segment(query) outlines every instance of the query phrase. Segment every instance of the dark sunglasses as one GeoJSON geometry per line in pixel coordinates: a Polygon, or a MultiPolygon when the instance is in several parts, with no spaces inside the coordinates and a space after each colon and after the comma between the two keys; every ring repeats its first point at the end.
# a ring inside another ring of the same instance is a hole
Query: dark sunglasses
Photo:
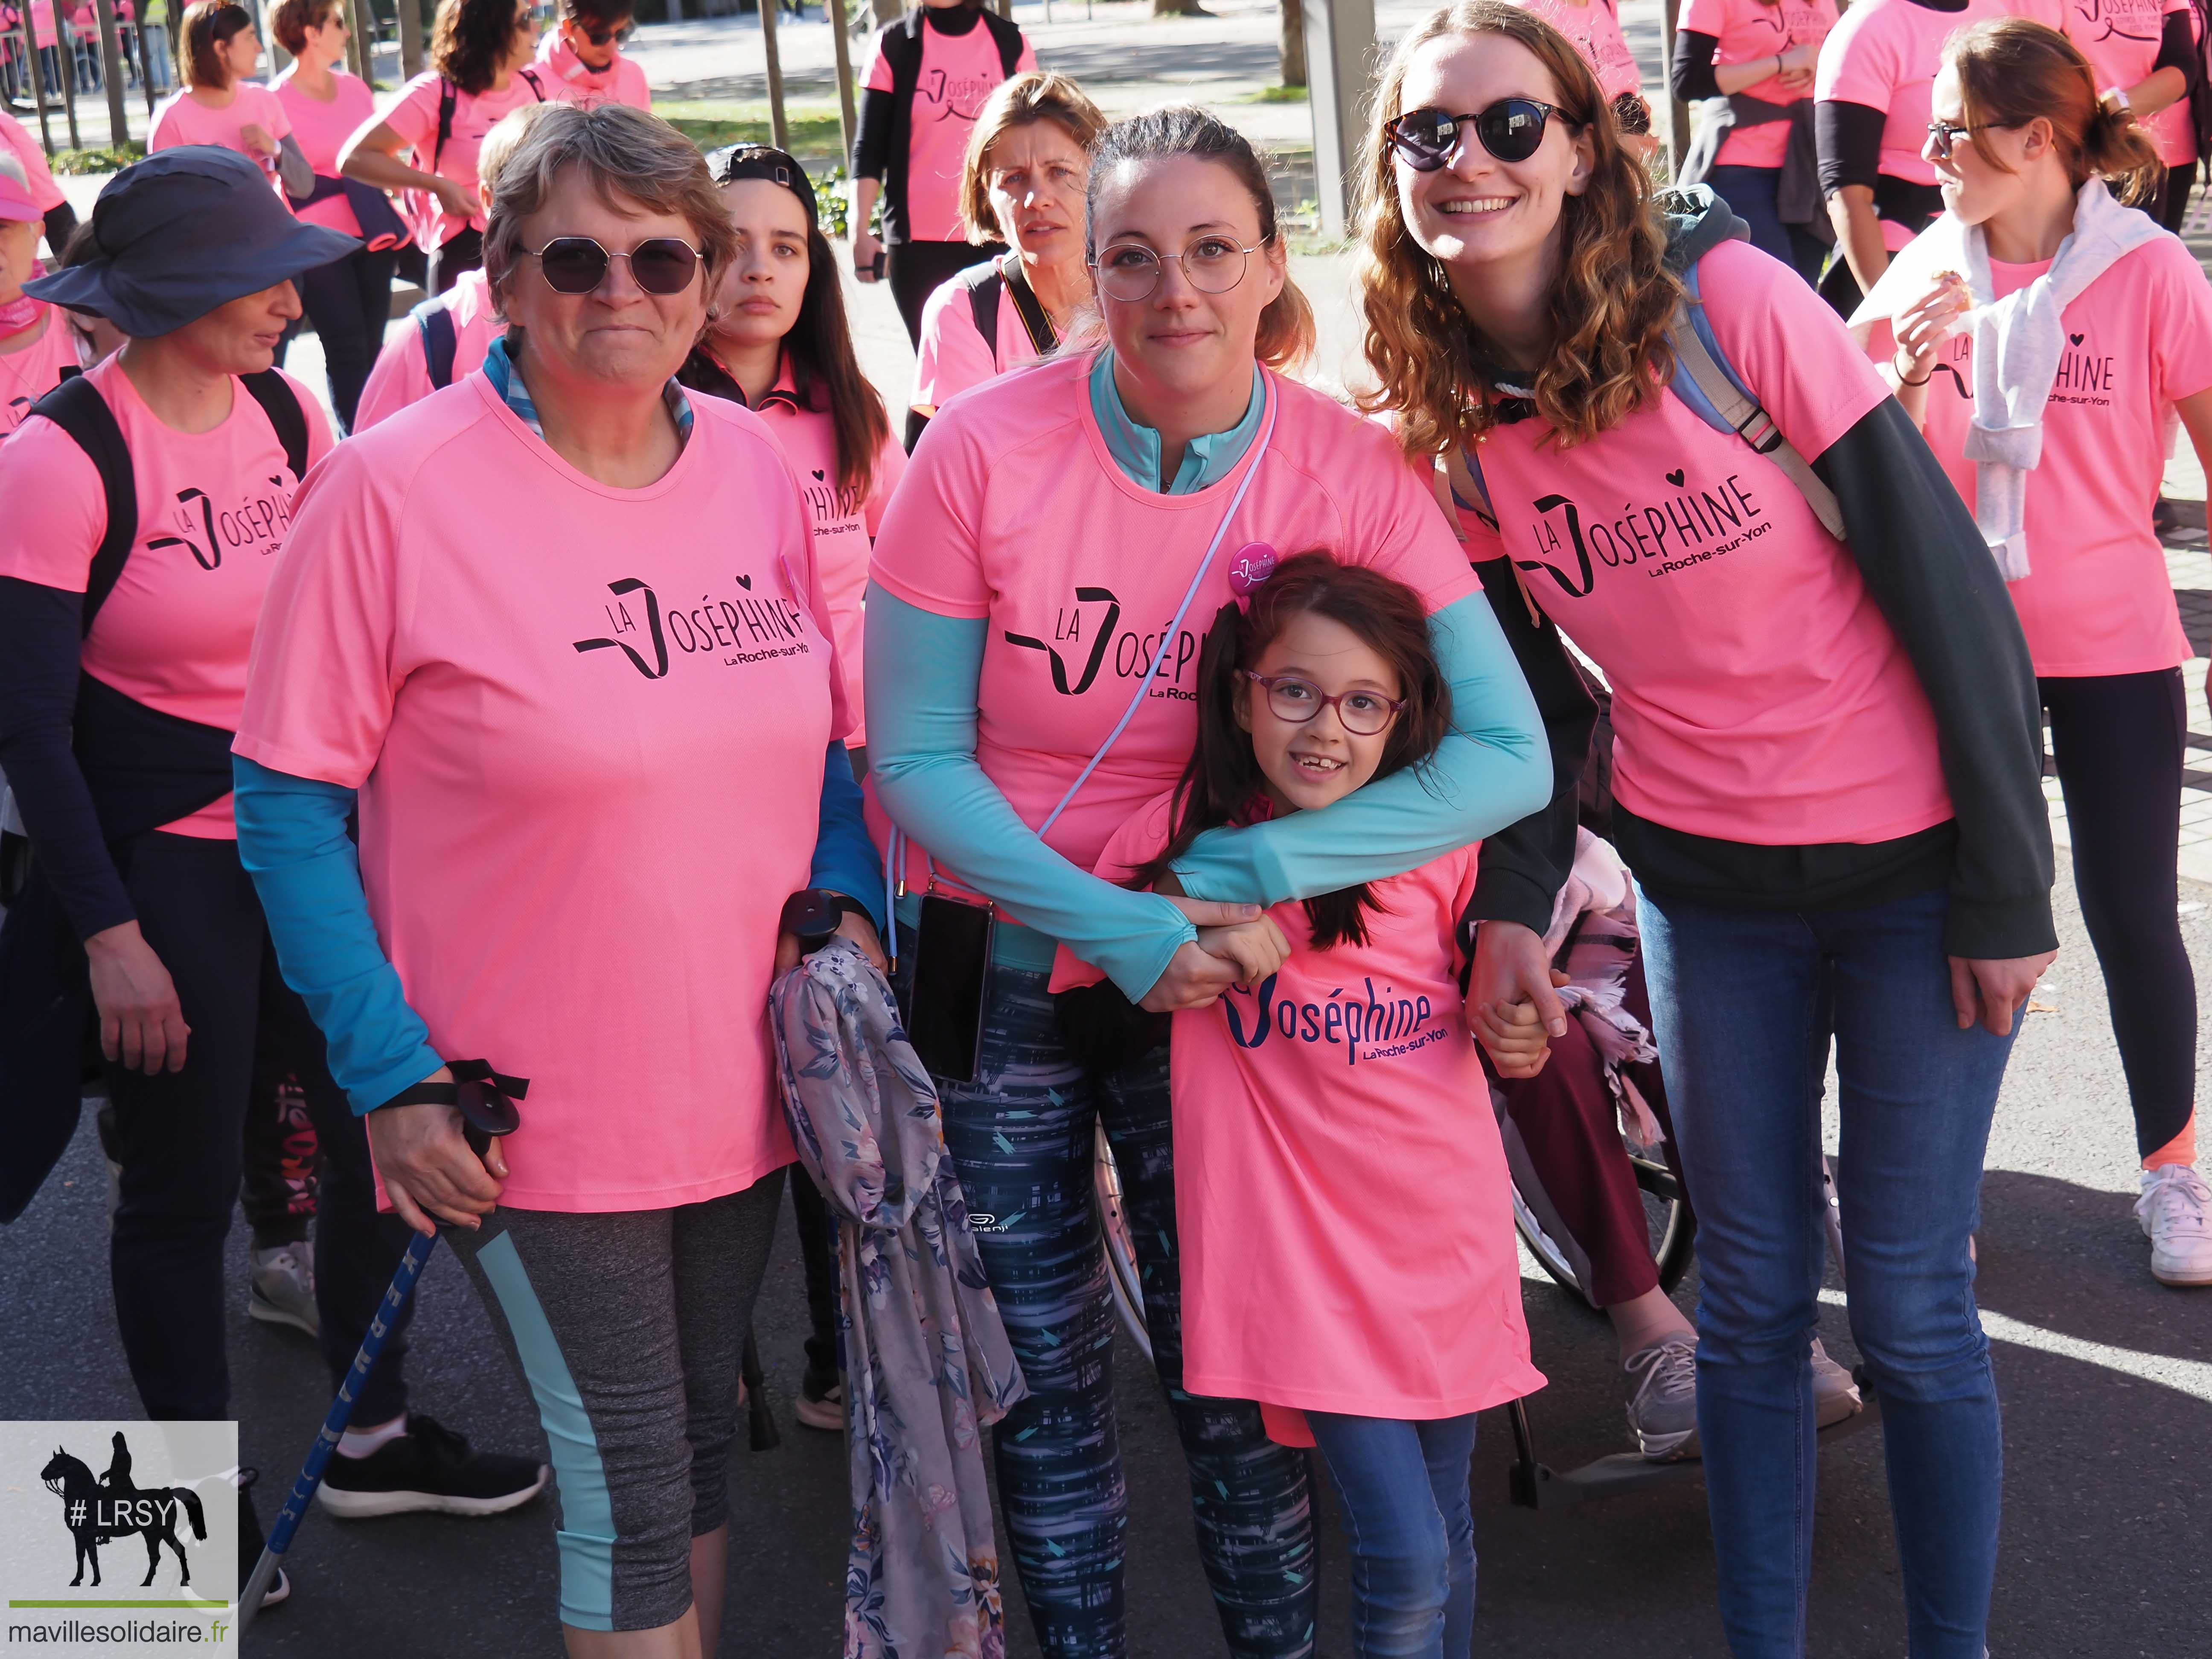
{"type": "Polygon", "coordinates": [[[523,250],[538,258],[545,283],[557,293],[572,295],[592,293],[605,279],[612,259],[627,259],[637,287],[649,294],[668,297],[683,292],[691,284],[699,265],[699,251],[675,238],[648,238],[626,253],[612,253],[587,236],[563,236],[550,240],[539,250],[523,250]]]}
{"type": "Polygon", "coordinates": [[[1990,123],[1971,125],[1937,119],[1929,121],[1926,129],[1929,137],[1928,150],[1935,159],[1949,161],[1958,140],[1979,131],[1993,130],[2012,130],[2021,124],[2012,123],[1990,123]]]}
{"type": "Polygon", "coordinates": [[[1435,172],[1448,164],[1469,128],[1486,151],[1500,161],[1526,161],[1541,146],[1549,118],[1563,113],[1557,106],[1517,95],[1498,100],[1479,112],[1454,114],[1433,108],[1417,109],[1392,118],[1384,125],[1384,133],[1409,167],[1422,173],[1435,172]]]}
{"type": "Polygon", "coordinates": [[[607,45],[627,33],[631,25],[626,22],[614,27],[587,28],[582,31],[586,40],[596,49],[605,48],[607,45]]]}

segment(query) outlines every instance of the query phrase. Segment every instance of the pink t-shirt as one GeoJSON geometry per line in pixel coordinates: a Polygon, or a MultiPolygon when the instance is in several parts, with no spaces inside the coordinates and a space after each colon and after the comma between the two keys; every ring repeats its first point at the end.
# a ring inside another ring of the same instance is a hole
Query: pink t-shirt
{"type": "MultiPolygon", "coordinates": [[[[412,166],[429,173],[434,150],[438,154],[436,173],[471,187],[477,184],[477,159],[483,143],[493,126],[508,112],[552,96],[542,74],[533,68],[514,73],[505,91],[475,94],[457,90],[451,132],[440,152],[437,143],[442,82],[436,71],[426,71],[406,84],[397,100],[384,111],[383,122],[412,149],[412,166]]],[[[425,193],[414,204],[420,243],[434,250],[470,227],[483,230],[487,222],[482,214],[457,218],[425,193]]]]}
{"type": "MultiPolygon", "coordinates": [[[[1850,101],[1887,112],[1879,159],[1880,173],[1923,185],[1936,183],[1935,169],[1922,157],[1930,113],[1930,91],[1945,43],[1953,33],[1984,19],[2027,14],[2024,8],[2002,0],[1969,0],[1962,10],[1942,11],[1907,0],[1858,0],[1828,35],[1819,55],[1814,94],[1818,101],[1850,101]]],[[[1893,252],[1912,238],[1907,228],[1886,220],[1881,222],[1887,247],[1893,252]]]]}
{"type": "MultiPolygon", "coordinates": [[[[1310,1445],[1302,1411],[1425,1420],[1479,1411],[1534,1392],[1546,1381],[1530,1362],[1504,1154],[1456,980],[1455,922],[1473,897],[1479,848],[1470,845],[1372,887],[1382,909],[1364,914],[1369,941],[1316,951],[1302,903],[1272,908],[1293,952],[1275,976],[1175,1018],[1170,1053],[1186,1387],[1194,1395],[1260,1401],[1274,1439],[1310,1445]]],[[[1119,884],[1169,842],[1173,801],[1163,793],[1113,835],[1096,872],[1119,884]]],[[[1098,977],[1062,946],[1053,988],[1098,977]]]]}
{"type": "MultiPolygon", "coordinates": [[[[2063,31],[2094,66],[2099,88],[2131,88],[2151,74],[2160,51],[2166,15],[2191,13],[2191,0],[2063,0],[2063,31]]],[[[2195,137],[2185,97],[2142,123],[2167,166],[2186,166],[2197,160],[2195,137]]]]}
{"type": "Polygon", "coordinates": [[[995,319],[995,339],[987,344],[975,325],[970,292],[957,277],[940,285],[927,300],[922,316],[911,408],[929,414],[958,393],[998,375],[1012,367],[1034,360],[1037,355],[1012,299],[1001,291],[995,319]]]}
{"type": "Polygon", "coordinates": [[[835,430],[829,410],[801,408],[792,388],[787,371],[757,410],[781,446],[797,474],[811,529],[819,576],[846,680],[845,689],[854,722],[846,741],[856,748],[866,744],[861,681],[864,605],[872,544],[908,462],[898,436],[888,430],[874,462],[869,494],[863,501],[839,486],[835,430]]]}
{"type": "MultiPolygon", "coordinates": [[[[2212,290],[2195,258],[2178,239],[2163,235],[2118,258],[2064,309],[2067,341],[2045,413],[2040,463],[2027,476],[2025,520],[2031,574],[2008,584],[2039,675],[2074,678],[2152,672],[2185,663],[2194,653],[2182,627],[2163,551],[2151,527],[2173,403],[2212,387],[2212,290]]],[[[1942,347],[1927,395],[1924,430],[1930,447],[1968,505],[1977,500],[1976,468],[1962,452],[1973,408],[1972,337],[1961,331],[1942,347]]],[[[1998,298],[2026,286],[2049,270],[2049,262],[2016,265],[1991,260],[1992,285],[1998,298]]],[[[1887,324],[1876,325],[1869,345],[1886,362],[1893,350],[1887,324]]]]}
{"type": "Polygon", "coordinates": [[[1624,93],[1641,94],[1640,73],[1622,33],[1615,0],[1511,0],[1516,4],[1538,16],[1565,35],[1595,71],[1603,96],[1610,102],[1624,93]]]}
{"type": "MultiPolygon", "coordinates": [[[[1404,465],[1389,434],[1313,390],[1269,373],[1262,376],[1277,422],[1263,457],[1249,453],[1228,476],[1190,495],[1166,495],[1132,482],[1112,458],[1092,412],[1088,381],[1096,355],[1079,352],[1004,376],[942,409],[908,467],[876,541],[871,577],[896,599],[940,616],[989,619],[978,693],[977,763],[1028,825],[1040,824],[1126,712],[1156,650],[1167,654],[1143,707],[1044,840],[1080,868],[1093,868],[1114,830],[1180,775],[1196,739],[1194,690],[1200,642],[1218,608],[1231,599],[1228,556],[1246,542],[1262,539],[1285,553],[1317,549],[1382,571],[1413,586],[1432,612],[1477,591],[1477,583],[1429,495],[1404,465]],[[1176,638],[1161,641],[1241,481],[1255,464],[1260,469],[1176,638]]],[[[908,861],[917,890],[929,878],[918,848],[908,861]]]]}
{"type": "Polygon", "coordinates": [[[549,96],[588,107],[615,101],[641,110],[650,110],[651,96],[643,69],[617,50],[607,69],[595,70],[586,65],[555,28],[550,28],[540,37],[537,56],[538,72],[549,96]]]}
{"type": "MultiPolygon", "coordinates": [[[[337,155],[346,141],[374,114],[374,95],[362,80],[343,70],[333,70],[335,96],[326,102],[309,96],[301,90],[289,70],[276,82],[276,94],[285,110],[303,154],[314,173],[324,178],[338,178],[337,155]]],[[[300,218],[350,236],[360,236],[362,230],[349,203],[342,193],[296,210],[300,218]]]]}
{"type": "Polygon", "coordinates": [[[21,123],[3,109],[0,109],[0,143],[21,163],[33,201],[44,212],[65,202],[67,197],[55,180],[41,146],[21,123]]]}
{"type": "Polygon", "coordinates": [[[231,149],[258,164],[278,191],[275,158],[256,153],[246,145],[240,133],[246,124],[258,125],[276,142],[293,131],[290,116],[276,94],[264,85],[241,82],[235,84],[234,100],[223,109],[207,109],[186,90],[174,94],[157,112],[149,147],[149,153],[179,146],[204,144],[231,149]]]}
{"type": "MultiPolygon", "coordinates": [[[[21,349],[10,352],[0,349],[0,436],[5,436],[22,422],[32,404],[61,382],[64,370],[78,367],[73,332],[62,310],[47,305],[40,308],[42,331],[21,349]]],[[[1,349],[11,342],[0,339],[1,349]]]]}
{"type": "MultiPolygon", "coordinates": [[[[920,32],[922,46],[920,76],[911,107],[906,178],[907,236],[915,240],[960,241],[967,235],[958,208],[968,137],[988,94],[1006,79],[996,38],[980,17],[964,35],[947,35],[926,23],[920,32]]],[[[881,49],[885,31],[881,31],[863,83],[868,90],[894,90],[894,74],[881,49]]],[[[1016,66],[1017,73],[1037,68],[1033,48],[1025,40],[1016,66]]]]}
{"type": "MultiPolygon", "coordinates": [[[[1495,428],[1478,453],[1499,529],[1462,513],[1475,560],[1510,554],[1528,595],[1605,673],[1613,692],[1617,796],[1634,812],[1678,831],[1759,845],[1882,842],[1929,828],[1953,816],[1938,758],[1934,715],[1911,662],[1868,592],[1849,550],[1825,530],[1785,474],[1735,434],[1714,430],[1673,392],[1593,441],[1560,449],[1540,417],[1495,428]]],[[[1786,266],[1743,243],[1724,242],[1698,263],[1699,289],[1725,356],[1802,456],[1813,460],[1890,393],[1827,305],[1786,266]]]]}
{"type": "MultiPolygon", "coordinates": [[[[429,396],[433,391],[421,331],[410,317],[404,328],[392,332],[383,344],[362,393],[352,432],[361,434],[404,408],[429,396]]],[[[443,298],[455,326],[455,350],[451,384],[459,382],[481,367],[492,341],[503,334],[505,325],[494,313],[487,276],[479,269],[461,273],[443,298]]]]}
{"type": "MultiPolygon", "coordinates": [[[[1686,0],[1678,28],[1713,36],[1717,40],[1713,61],[1718,66],[1769,58],[1803,44],[1819,45],[1837,25],[1836,0],[1686,0]]],[[[1779,168],[1785,161],[1790,126],[1777,120],[1757,126],[1732,128],[1716,156],[1717,165],[1779,168]]],[[[1773,105],[1790,105],[1811,95],[1808,90],[1785,90],[1778,76],[1771,76],[1742,90],[1742,94],[1773,105]]]]}
{"type": "MultiPolygon", "coordinates": [[[[266,590],[289,532],[295,478],[269,420],[244,386],[234,384],[231,416],[207,433],[186,434],[161,423],[141,398],[117,357],[110,356],[88,374],[114,413],[132,459],[138,497],[138,532],[121,574],[83,645],[82,666],[94,678],[158,712],[227,730],[237,728],[246,693],[248,653],[266,590]]],[[[60,428],[41,417],[27,421],[0,446],[0,496],[11,509],[0,516],[0,574],[82,593],[107,521],[104,491],[91,459],[60,428]]],[[[165,826],[169,832],[227,840],[235,835],[228,795],[187,818],[165,826]]],[[[307,414],[311,466],[331,451],[332,437],[316,399],[300,381],[285,377],[307,414]]]]}
{"type": "Polygon", "coordinates": [[[570,1212],[669,1208],[744,1189],[794,1156],[777,1100],[766,1004],[783,900],[808,884],[827,744],[848,727],[834,647],[811,622],[824,608],[797,480],[768,429],[739,405],[699,395],[690,441],[663,478],[638,490],[603,486],[574,471],[523,424],[478,373],[343,445],[302,494],[293,553],[281,567],[256,647],[237,752],[278,770],[359,789],[361,871],[377,932],[436,1048],[530,1079],[523,1128],[507,1141],[504,1205],[570,1212]]]}

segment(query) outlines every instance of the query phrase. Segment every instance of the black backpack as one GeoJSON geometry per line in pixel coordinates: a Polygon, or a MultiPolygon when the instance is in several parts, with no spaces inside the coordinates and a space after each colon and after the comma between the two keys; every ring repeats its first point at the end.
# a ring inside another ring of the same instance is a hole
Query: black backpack
{"type": "Polygon", "coordinates": [[[418,330],[430,385],[434,390],[442,389],[452,384],[457,349],[457,331],[450,310],[445,301],[447,296],[441,295],[424,300],[414,307],[410,314],[418,330]]]}
{"type": "MultiPolygon", "coordinates": [[[[444,145],[451,137],[456,110],[459,89],[454,82],[441,78],[438,123],[430,167],[425,170],[435,174],[444,145]]],[[[538,102],[545,102],[546,95],[538,77],[527,68],[516,71],[530,87],[538,102]]]]}
{"type": "Polygon", "coordinates": [[[957,278],[968,291],[974,325],[995,358],[999,307],[1001,294],[1012,297],[1034,350],[1040,356],[1050,354],[1060,343],[1049,318],[1023,273],[1018,255],[1010,253],[998,259],[988,260],[963,270],[957,278]]]}
{"type": "MultiPolygon", "coordinates": [[[[108,404],[88,378],[76,375],[45,394],[32,409],[66,432],[93,462],[102,483],[106,508],[106,532],[91,562],[81,619],[82,632],[88,635],[99,610],[115,587],[131,553],[137,528],[137,491],[131,459],[120,428],[108,404]]],[[[270,422],[296,482],[307,471],[309,441],[306,414],[292,388],[274,368],[239,378],[270,422]]]]}

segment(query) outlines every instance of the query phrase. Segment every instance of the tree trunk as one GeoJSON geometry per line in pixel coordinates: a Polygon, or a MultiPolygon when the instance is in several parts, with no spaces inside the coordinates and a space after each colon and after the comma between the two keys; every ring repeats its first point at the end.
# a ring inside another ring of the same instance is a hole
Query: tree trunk
{"type": "Polygon", "coordinates": [[[1308,84],[1308,77],[1302,0],[1279,0],[1279,83],[1286,88],[1305,88],[1308,84]]]}
{"type": "Polygon", "coordinates": [[[422,72],[425,64],[424,33],[420,0],[397,0],[397,16],[400,41],[402,81],[410,80],[422,72]]]}

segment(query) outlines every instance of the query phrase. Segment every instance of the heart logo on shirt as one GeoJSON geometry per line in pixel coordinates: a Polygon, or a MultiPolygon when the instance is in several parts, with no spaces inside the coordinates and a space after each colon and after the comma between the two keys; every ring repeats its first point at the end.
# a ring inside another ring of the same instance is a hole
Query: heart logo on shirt
{"type": "Polygon", "coordinates": [[[818,481],[824,481],[825,474],[823,470],[812,470],[811,476],[818,481]]]}
{"type": "Polygon", "coordinates": [[[2082,344],[2086,336],[2081,333],[2069,333],[2069,338],[2071,343],[2077,347],[2082,344]]]}
{"type": "Polygon", "coordinates": [[[1686,477],[1686,468],[1668,471],[1665,475],[1669,483],[1678,488],[1683,487],[1686,477]]]}
{"type": "Polygon", "coordinates": [[[749,592],[751,589],[752,584],[750,575],[738,574],[735,579],[741,587],[749,592]]]}

